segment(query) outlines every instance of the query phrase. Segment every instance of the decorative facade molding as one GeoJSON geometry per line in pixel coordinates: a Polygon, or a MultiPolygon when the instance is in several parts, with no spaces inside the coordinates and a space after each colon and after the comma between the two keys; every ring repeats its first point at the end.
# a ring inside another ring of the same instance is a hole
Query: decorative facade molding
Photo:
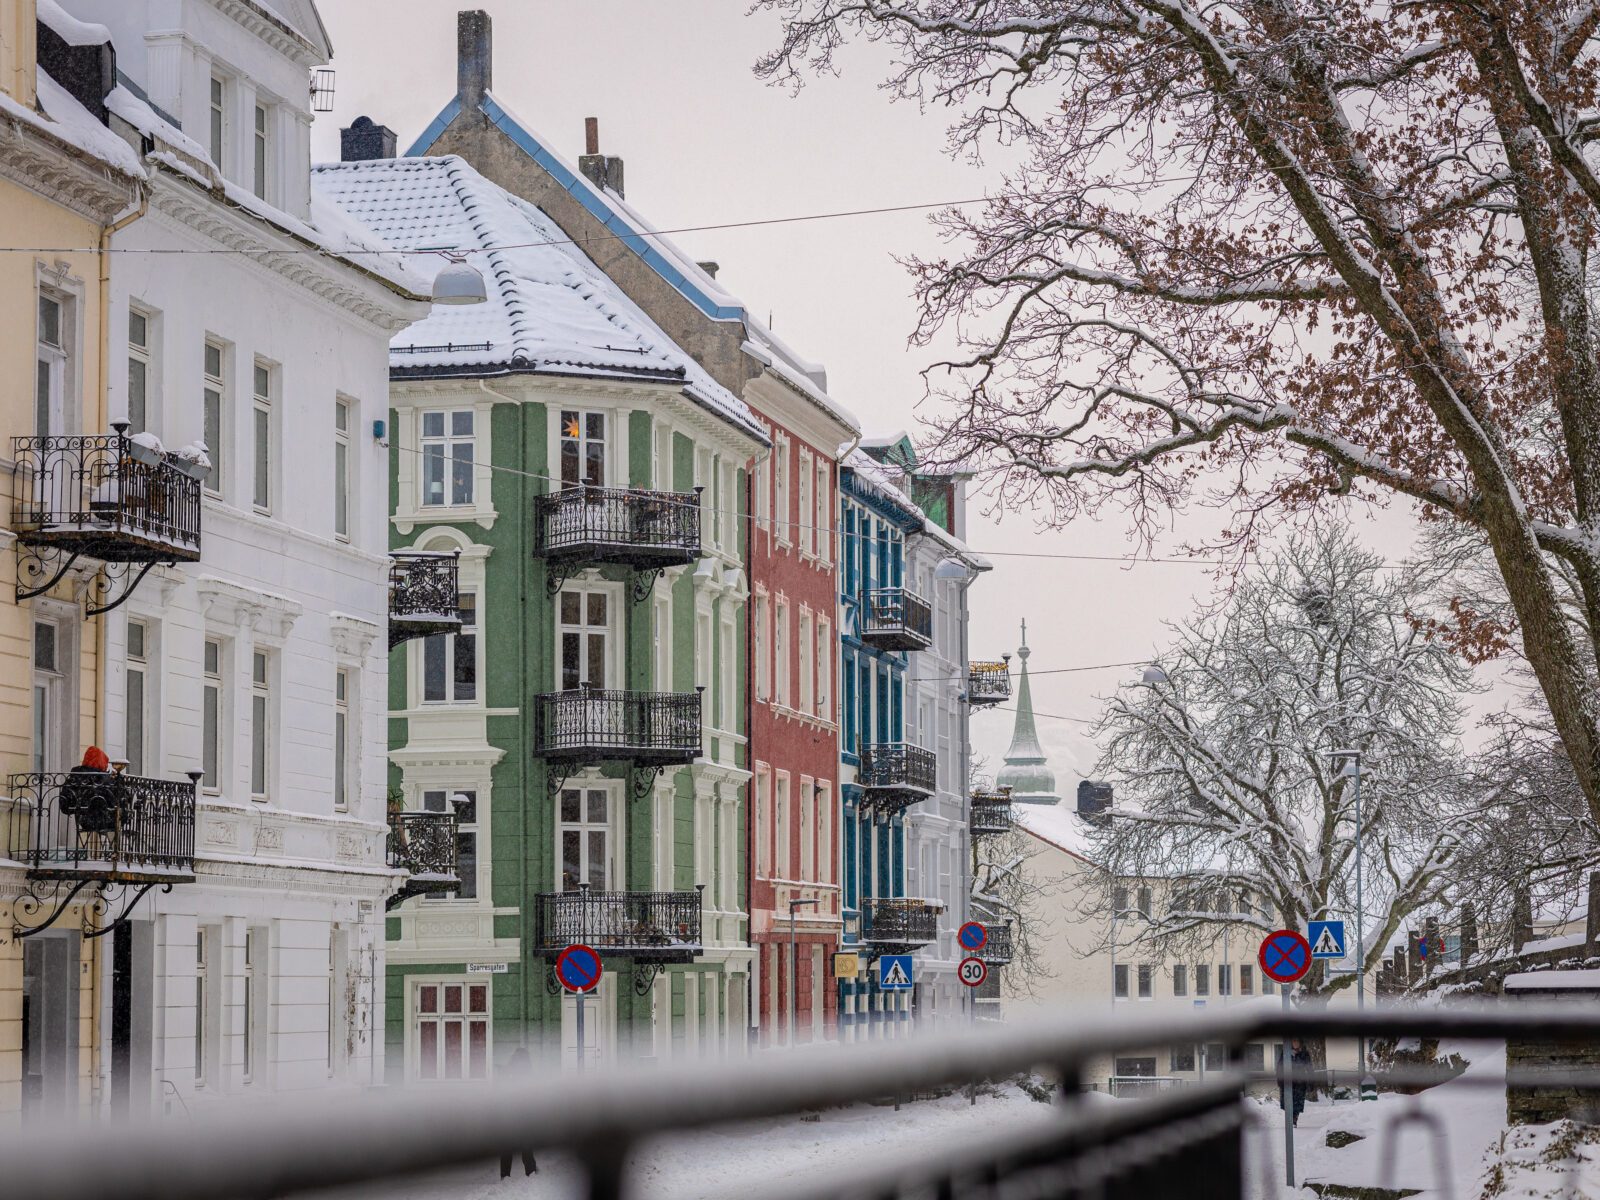
{"type": "Polygon", "coordinates": [[[341,660],[350,665],[358,664],[368,656],[381,631],[377,624],[348,614],[335,612],[330,614],[329,621],[331,638],[334,650],[341,660]]]}
{"type": "Polygon", "coordinates": [[[0,117],[0,176],[40,195],[99,225],[109,225],[121,214],[140,202],[143,188],[138,180],[126,175],[61,138],[17,118],[0,117]]]}
{"type": "Polygon", "coordinates": [[[198,579],[196,585],[205,618],[214,625],[240,630],[249,629],[265,642],[281,644],[303,611],[303,606],[289,598],[248,588],[233,582],[210,576],[198,579]]]}

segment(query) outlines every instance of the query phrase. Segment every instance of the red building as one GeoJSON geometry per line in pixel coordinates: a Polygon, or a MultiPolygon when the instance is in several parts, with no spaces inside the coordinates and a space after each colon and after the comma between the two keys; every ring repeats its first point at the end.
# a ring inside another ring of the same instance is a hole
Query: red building
{"type": "Polygon", "coordinates": [[[749,849],[751,932],[759,954],[756,966],[758,1021],[762,1045],[799,1044],[836,1036],[837,996],[830,967],[841,929],[837,613],[838,595],[836,523],[839,454],[861,433],[853,418],[828,398],[821,369],[806,369],[783,346],[767,342],[773,365],[744,389],[743,398],[765,424],[774,444],[771,456],[751,473],[753,532],[748,558],[753,592],[750,601],[752,696],[749,849]]]}

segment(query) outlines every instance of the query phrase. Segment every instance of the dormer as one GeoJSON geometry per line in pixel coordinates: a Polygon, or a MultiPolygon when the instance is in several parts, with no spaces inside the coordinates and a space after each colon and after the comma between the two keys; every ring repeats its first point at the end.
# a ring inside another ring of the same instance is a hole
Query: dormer
{"type": "Polygon", "coordinates": [[[308,219],[312,75],[331,57],[331,46],[313,0],[60,0],[73,16],[110,27],[120,75],[209,155],[218,173],[244,196],[254,196],[301,219],[308,219]]]}

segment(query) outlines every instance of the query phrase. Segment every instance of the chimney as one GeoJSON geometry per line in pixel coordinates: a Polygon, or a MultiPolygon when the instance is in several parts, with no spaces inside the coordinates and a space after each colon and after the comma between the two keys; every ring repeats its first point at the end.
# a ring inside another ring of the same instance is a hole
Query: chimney
{"type": "Polygon", "coordinates": [[[695,264],[709,277],[715,281],[720,266],[718,262],[712,261],[700,261],[695,264]]]}
{"type": "Polygon", "coordinates": [[[466,10],[458,12],[458,97],[464,109],[475,109],[492,86],[492,24],[490,16],[484,10],[466,10]]]}
{"type": "Polygon", "coordinates": [[[375,124],[368,116],[360,116],[348,127],[341,130],[341,161],[350,162],[391,159],[396,156],[397,146],[396,133],[387,127],[375,124]]]}
{"type": "Polygon", "coordinates": [[[1080,817],[1095,825],[1104,826],[1109,823],[1109,818],[1103,815],[1112,805],[1113,797],[1113,790],[1110,784],[1084,780],[1079,782],[1077,793],[1077,812],[1080,817]]]}
{"type": "Polygon", "coordinates": [[[620,197],[625,197],[623,160],[619,157],[610,157],[600,154],[599,147],[598,119],[594,117],[585,118],[585,154],[579,158],[580,169],[584,176],[598,187],[611,189],[620,197]]]}
{"type": "Polygon", "coordinates": [[[36,21],[36,45],[37,65],[87,109],[101,124],[108,124],[108,111],[104,100],[117,85],[115,52],[112,42],[95,43],[83,40],[85,35],[95,36],[105,30],[75,22],[64,28],[65,34],[51,26],[57,17],[41,14],[36,21]]]}

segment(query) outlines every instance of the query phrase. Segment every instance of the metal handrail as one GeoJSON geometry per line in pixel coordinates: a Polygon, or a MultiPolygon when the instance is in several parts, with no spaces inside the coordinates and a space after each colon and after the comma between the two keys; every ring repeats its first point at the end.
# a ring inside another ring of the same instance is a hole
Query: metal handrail
{"type": "Polygon", "coordinates": [[[862,900],[863,929],[862,935],[867,941],[879,944],[909,945],[932,943],[938,937],[938,919],[944,910],[941,905],[931,905],[903,898],[869,898],[862,900]]]}
{"type": "Polygon", "coordinates": [[[933,751],[906,742],[866,744],[861,749],[857,781],[865,790],[913,790],[931,794],[937,790],[937,754],[933,751]]]}
{"type": "Polygon", "coordinates": [[[150,778],[80,768],[75,771],[13,774],[7,777],[8,794],[31,812],[12,812],[9,858],[26,863],[35,873],[91,878],[191,877],[195,855],[195,820],[198,773],[188,781],[150,778]]]}
{"type": "Polygon", "coordinates": [[[578,484],[535,497],[535,553],[544,557],[631,558],[637,555],[653,558],[664,553],[674,561],[689,561],[699,557],[701,549],[701,511],[698,491],[684,493],[636,488],[606,488],[578,484]]]}
{"type": "Polygon", "coordinates": [[[701,755],[702,733],[702,692],[651,692],[581,688],[536,696],[536,754],[549,758],[585,759],[628,758],[690,762],[701,755]]]}
{"type": "Polygon", "coordinates": [[[975,704],[998,704],[1011,696],[1011,687],[1008,661],[972,661],[969,666],[967,693],[969,702],[975,704]]]}
{"type": "Polygon", "coordinates": [[[390,552],[389,589],[389,614],[391,619],[433,617],[444,623],[459,623],[459,551],[448,552],[401,550],[390,552]]]}
{"type": "Polygon", "coordinates": [[[974,791],[970,798],[969,828],[974,835],[998,835],[1010,832],[1014,825],[1012,803],[1009,790],[998,792],[974,791]]]}
{"type": "Polygon", "coordinates": [[[388,814],[388,832],[386,842],[386,857],[389,868],[409,872],[415,882],[433,880],[450,885],[458,884],[458,818],[455,812],[409,811],[393,811],[388,814]]]}
{"type": "Polygon", "coordinates": [[[867,592],[862,634],[864,638],[886,637],[897,641],[897,648],[918,648],[910,644],[930,645],[933,639],[932,607],[924,598],[903,587],[875,588],[867,592]]]}
{"type": "Polygon", "coordinates": [[[648,892],[576,890],[536,895],[535,953],[553,954],[571,945],[584,944],[604,953],[637,958],[689,959],[702,952],[702,889],[688,891],[648,892]]]}

